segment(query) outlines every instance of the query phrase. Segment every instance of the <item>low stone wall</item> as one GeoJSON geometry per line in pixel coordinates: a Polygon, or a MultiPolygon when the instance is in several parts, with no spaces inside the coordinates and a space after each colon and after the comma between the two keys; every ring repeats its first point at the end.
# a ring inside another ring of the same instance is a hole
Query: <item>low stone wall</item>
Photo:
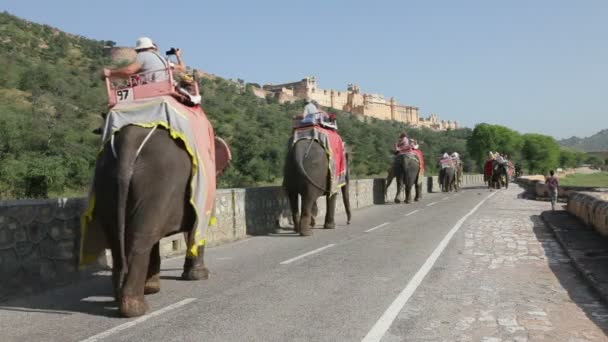
{"type": "MultiPolygon", "coordinates": [[[[80,274],[77,268],[80,237],[80,216],[86,207],[86,201],[83,197],[71,199],[59,199],[12,201],[0,201],[0,286],[0,299],[14,293],[30,293],[73,281],[80,274]]],[[[219,189],[216,196],[216,211],[217,223],[207,230],[207,245],[212,246],[245,238],[249,235],[263,235],[274,232],[278,229],[290,227],[291,216],[288,200],[281,187],[259,187],[243,189],[219,189]]],[[[361,179],[351,181],[349,194],[351,207],[353,209],[384,203],[385,179],[361,179]]],[[[161,253],[164,257],[185,252],[186,246],[182,233],[161,239],[161,253]]],[[[437,176],[424,178],[423,193],[440,191],[437,176]]],[[[482,175],[464,175],[463,186],[483,185],[482,175]]],[[[326,201],[322,199],[318,201],[319,211],[318,218],[322,218],[325,213],[326,201]]],[[[387,192],[388,199],[393,200],[397,184],[393,181],[387,192]]],[[[345,211],[341,195],[337,200],[336,213],[339,215],[345,211]]],[[[100,264],[109,264],[109,253],[100,259],[100,264]]]]}
{"type": "MultiPolygon", "coordinates": [[[[536,178],[531,178],[521,177],[515,180],[519,184],[525,189],[528,198],[541,199],[548,199],[549,197],[548,190],[544,181],[536,178]]],[[[558,198],[567,199],[570,193],[577,192],[599,192],[606,191],[607,189],[598,187],[576,186],[559,186],[558,189],[558,198]]]]}
{"type": "Polygon", "coordinates": [[[580,219],[588,225],[592,227],[604,236],[608,236],[608,192],[571,192],[568,197],[567,211],[580,219]]]}

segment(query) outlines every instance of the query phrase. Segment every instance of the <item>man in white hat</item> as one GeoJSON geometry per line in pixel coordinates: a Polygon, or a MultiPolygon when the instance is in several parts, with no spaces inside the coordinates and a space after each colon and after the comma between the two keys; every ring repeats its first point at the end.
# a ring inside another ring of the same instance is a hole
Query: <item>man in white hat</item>
{"type": "Polygon", "coordinates": [[[168,62],[156,51],[157,49],[153,41],[147,37],[140,37],[136,42],[135,50],[137,53],[136,59],[130,64],[124,67],[116,69],[104,69],[104,77],[127,77],[134,74],[156,71],[147,75],[147,81],[154,82],[168,80],[168,75],[164,70],[168,68],[169,66],[168,62]]]}

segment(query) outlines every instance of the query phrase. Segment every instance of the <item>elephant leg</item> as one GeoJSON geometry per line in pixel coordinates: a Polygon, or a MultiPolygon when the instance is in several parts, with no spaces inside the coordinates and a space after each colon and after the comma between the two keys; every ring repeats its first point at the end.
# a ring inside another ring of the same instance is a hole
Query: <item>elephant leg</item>
{"type": "Polygon", "coordinates": [[[418,201],[421,199],[422,195],[422,184],[418,182],[418,180],[417,179],[415,186],[415,197],[414,201],[418,201]]]}
{"type": "Polygon", "coordinates": [[[183,272],[181,276],[181,280],[204,280],[209,278],[210,271],[205,265],[204,259],[205,245],[197,246],[197,252],[196,256],[191,253],[189,247],[184,263],[183,272]]]}
{"type": "Polygon", "coordinates": [[[386,204],[388,202],[387,198],[388,189],[390,186],[394,178],[394,174],[393,176],[390,172],[385,181],[384,192],[384,200],[386,204]]]}
{"type": "Polygon", "coordinates": [[[300,220],[300,228],[299,232],[301,236],[308,236],[312,235],[311,216],[312,218],[312,208],[317,199],[310,194],[305,194],[302,198],[302,212],[300,220]]]}
{"type": "Polygon", "coordinates": [[[334,195],[327,195],[326,198],[326,211],[324,227],[326,229],[335,229],[335,210],[336,204],[337,194],[332,194],[334,195]]]}
{"type": "Polygon", "coordinates": [[[411,188],[412,184],[407,184],[406,182],[405,187],[405,203],[408,204],[411,202],[411,188]]]}
{"type": "Polygon", "coordinates": [[[144,286],[146,279],[150,257],[151,248],[139,249],[133,248],[128,257],[128,266],[129,270],[122,290],[122,295],[120,299],[119,310],[122,316],[127,317],[134,317],[143,315],[148,309],[148,305],[144,297],[144,286]]]}
{"type": "Polygon", "coordinates": [[[147,278],[144,287],[144,294],[152,294],[160,292],[160,268],[161,264],[159,246],[159,241],[153,247],[150,255],[150,259],[148,267],[147,278]]]}
{"type": "Polygon", "coordinates": [[[288,194],[291,210],[294,227],[294,232],[298,233],[300,229],[300,221],[299,208],[298,197],[298,193],[294,191],[295,192],[289,192],[289,194],[288,194]]]}
{"type": "Polygon", "coordinates": [[[349,183],[347,183],[341,188],[343,201],[344,203],[346,213],[347,217],[347,225],[350,224],[352,215],[351,214],[350,202],[349,191],[349,183]]]}
{"type": "Polygon", "coordinates": [[[119,302],[122,295],[121,291],[126,275],[126,269],[123,269],[123,264],[121,256],[120,247],[120,243],[118,238],[117,233],[112,226],[107,225],[103,225],[105,235],[110,243],[111,252],[112,256],[112,280],[113,292],[115,300],[119,302]]]}
{"type": "Polygon", "coordinates": [[[397,189],[394,201],[396,203],[401,203],[400,196],[402,190],[403,182],[401,178],[401,177],[398,176],[397,179],[397,189]]]}
{"type": "Polygon", "coordinates": [[[116,301],[119,302],[122,295],[121,290],[124,280],[126,276],[126,270],[122,270],[122,262],[119,249],[118,242],[115,242],[111,249],[112,255],[112,276],[113,290],[114,296],[116,301]]]}
{"type": "Polygon", "coordinates": [[[316,199],[313,203],[311,210],[311,214],[310,225],[311,227],[315,227],[316,225],[316,217],[318,214],[318,207],[316,199]]]}

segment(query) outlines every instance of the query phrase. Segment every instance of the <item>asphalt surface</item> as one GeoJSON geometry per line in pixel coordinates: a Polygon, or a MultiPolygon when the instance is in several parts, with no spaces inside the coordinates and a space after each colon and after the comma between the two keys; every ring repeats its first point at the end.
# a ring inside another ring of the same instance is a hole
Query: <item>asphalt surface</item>
{"type": "Polygon", "coordinates": [[[39,295],[22,298],[0,304],[0,341],[305,341],[361,341],[421,268],[447,234],[458,222],[491,193],[482,188],[466,188],[457,193],[427,195],[418,203],[381,205],[355,211],[351,225],[345,226],[345,218],[339,216],[336,230],[315,229],[313,237],[299,237],[288,231],[268,236],[255,237],[207,250],[207,265],[212,272],[209,281],[187,282],[179,280],[183,258],[165,259],[162,265],[161,293],[146,297],[150,306],[149,314],[138,319],[117,318],[117,309],[111,299],[110,272],[103,272],[83,281],[39,295]]]}

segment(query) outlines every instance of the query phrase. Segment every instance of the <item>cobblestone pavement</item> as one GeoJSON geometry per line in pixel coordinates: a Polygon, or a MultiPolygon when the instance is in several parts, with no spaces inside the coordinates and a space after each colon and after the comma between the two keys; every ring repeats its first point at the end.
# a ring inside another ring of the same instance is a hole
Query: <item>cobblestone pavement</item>
{"type": "MultiPolygon", "coordinates": [[[[519,199],[518,194],[522,192],[516,185],[490,198],[482,208],[467,220],[417,291],[403,309],[382,341],[475,341],[492,342],[511,341],[518,342],[531,341],[572,342],[595,341],[608,341],[605,333],[608,329],[608,308],[586,284],[574,268],[549,229],[540,219],[540,213],[550,208],[549,203],[519,199]]],[[[488,190],[478,190],[482,196],[486,196],[488,190]]]]}

